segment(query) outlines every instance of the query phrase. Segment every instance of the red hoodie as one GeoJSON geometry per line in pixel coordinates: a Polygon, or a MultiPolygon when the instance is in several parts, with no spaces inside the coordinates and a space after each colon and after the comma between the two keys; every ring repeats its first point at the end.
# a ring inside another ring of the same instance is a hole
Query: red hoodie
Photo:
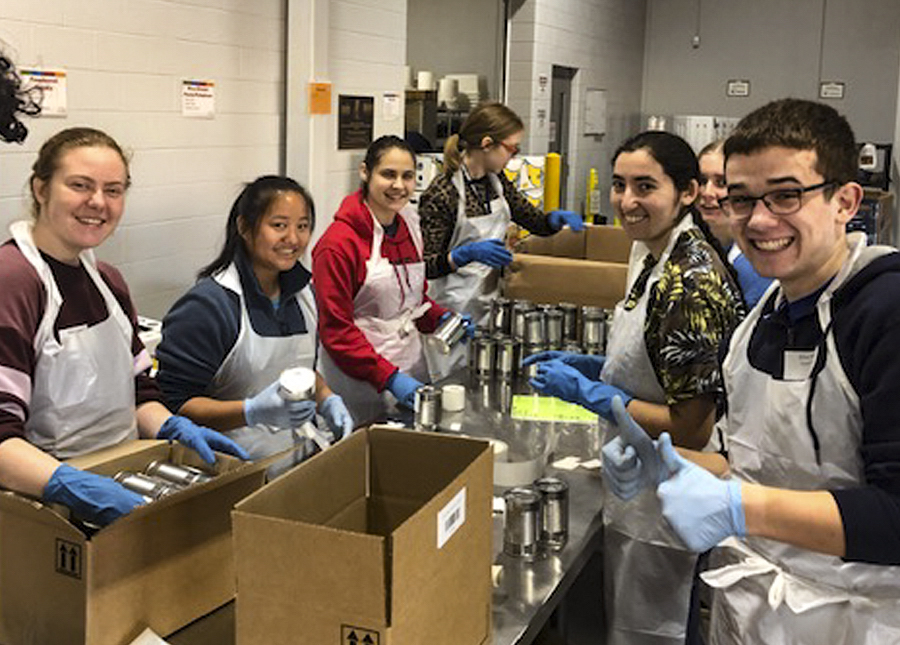
{"type": "MultiPolygon", "coordinates": [[[[361,190],[345,197],[331,224],[313,249],[313,276],[318,312],[318,328],[321,342],[337,366],[349,376],[369,382],[379,391],[385,389],[388,378],[399,368],[376,352],[354,321],[354,299],[366,277],[366,262],[371,255],[374,227],[372,216],[362,200],[361,190]]],[[[407,264],[422,261],[405,220],[398,217],[399,225],[394,237],[384,236],[380,253],[393,264],[407,264]]],[[[415,323],[420,332],[431,333],[437,326],[439,319],[447,310],[427,297],[427,282],[423,288],[423,302],[430,302],[433,306],[415,323]]]]}

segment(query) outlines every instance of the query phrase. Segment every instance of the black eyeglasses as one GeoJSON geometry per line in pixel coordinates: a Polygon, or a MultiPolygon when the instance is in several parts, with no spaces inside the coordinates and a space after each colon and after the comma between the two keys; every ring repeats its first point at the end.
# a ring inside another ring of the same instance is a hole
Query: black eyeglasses
{"type": "Polygon", "coordinates": [[[759,196],[743,195],[730,195],[718,200],[720,206],[729,216],[738,219],[745,219],[750,217],[757,201],[762,201],[771,213],[778,215],[789,215],[799,211],[802,206],[804,194],[812,191],[836,186],[839,182],[828,181],[806,187],[792,188],[780,188],[765,193],[759,196]]]}

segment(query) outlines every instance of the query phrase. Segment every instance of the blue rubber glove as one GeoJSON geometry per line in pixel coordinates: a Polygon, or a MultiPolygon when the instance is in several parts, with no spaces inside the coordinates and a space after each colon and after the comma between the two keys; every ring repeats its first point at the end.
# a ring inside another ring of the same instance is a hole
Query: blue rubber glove
{"type": "Polygon", "coordinates": [[[580,371],[558,359],[538,363],[537,375],[528,382],[536,389],[545,394],[578,404],[594,412],[610,422],[614,420],[611,405],[614,396],[619,396],[625,405],[634,398],[618,388],[607,384],[602,381],[587,378],[580,371]]]}
{"type": "Polygon", "coordinates": [[[512,255],[501,239],[488,239],[469,243],[455,248],[451,252],[451,258],[456,267],[462,267],[474,261],[496,268],[508,265],[512,260],[512,255]]]}
{"type": "Polygon", "coordinates": [[[657,442],[653,441],[640,425],[636,423],[627,411],[621,397],[614,396],[611,405],[618,435],[604,445],[601,451],[603,477],[606,484],[615,495],[624,500],[629,500],[646,488],[655,488],[670,474],[657,451],[657,442]]]}
{"type": "Polygon", "coordinates": [[[43,492],[43,499],[48,502],[61,504],[67,506],[77,518],[100,526],[104,526],[129,513],[136,507],[144,503],[143,497],[127,489],[113,479],[77,469],[62,463],[52,474],[43,492]]]}
{"type": "Polygon", "coordinates": [[[416,379],[404,374],[398,370],[393,373],[387,382],[387,388],[395,397],[400,405],[413,409],[415,404],[415,391],[424,384],[416,379]]]}
{"type": "Polygon", "coordinates": [[[555,210],[549,213],[549,222],[552,228],[558,231],[566,225],[568,225],[572,231],[578,232],[584,230],[585,226],[582,217],[577,213],[571,211],[561,210],[555,210]]]}
{"type": "Polygon", "coordinates": [[[163,423],[157,435],[157,439],[164,439],[173,440],[195,451],[207,464],[214,464],[216,460],[214,450],[232,455],[244,460],[249,460],[250,456],[244,449],[221,433],[205,427],[197,425],[184,416],[173,415],[163,423]]]}
{"type": "Polygon", "coordinates": [[[593,380],[598,380],[606,359],[604,355],[588,355],[552,350],[547,350],[531,355],[523,360],[523,366],[527,366],[538,362],[543,362],[556,359],[574,367],[586,377],[593,380]]]}
{"type": "Polygon", "coordinates": [[[746,523],[742,500],[741,482],[735,479],[723,480],[690,461],[683,458],[675,451],[668,433],[663,433],[659,439],[658,451],[662,460],[672,475],[660,484],[657,490],[663,514],[688,547],[695,552],[704,552],[731,536],[745,537],[746,533],[746,523]]]}
{"type": "Polygon", "coordinates": [[[297,428],[307,421],[314,421],[316,409],[315,401],[311,400],[290,401],[283,398],[279,392],[279,382],[277,380],[253,397],[244,400],[244,415],[248,426],[261,425],[266,425],[281,429],[288,429],[297,428]]]}
{"type": "MultiPolygon", "coordinates": [[[[476,326],[471,315],[464,313],[460,314],[462,318],[465,331],[465,334],[462,339],[462,343],[473,337],[476,329],[476,326]]],[[[440,325],[455,313],[449,310],[440,316],[438,323],[440,325]]]]}
{"type": "Polygon", "coordinates": [[[350,435],[353,429],[354,424],[353,419],[340,396],[336,394],[332,394],[325,398],[319,406],[319,411],[325,420],[336,441],[346,437],[350,435]]]}

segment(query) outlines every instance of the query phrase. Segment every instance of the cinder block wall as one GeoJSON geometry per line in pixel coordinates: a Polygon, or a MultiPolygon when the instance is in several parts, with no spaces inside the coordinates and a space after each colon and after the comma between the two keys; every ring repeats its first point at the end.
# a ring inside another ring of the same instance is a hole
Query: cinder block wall
{"type": "Polygon", "coordinates": [[[115,236],[102,247],[98,255],[123,270],[140,313],[160,318],[193,281],[196,270],[211,259],[221,243],[227,211],[242,182],[279,169],[283,86],[284,0],[3,0],[0,15],[0,45],[19,65],[66,69],[68,75],[68,117],[30,120],[31,135],[23,146],[0,145],[0,237],[5,240],[8,223],[27,214],[26,180],[40,144],[52,133],[69,126],[90,125],[107,131],[133,153],[133,186],[127,198],[125,216],[115,236]],[[180,94],[182,79],[208,79],[216,82],[216,116],[208,121],[182,117],[180,94]]]}

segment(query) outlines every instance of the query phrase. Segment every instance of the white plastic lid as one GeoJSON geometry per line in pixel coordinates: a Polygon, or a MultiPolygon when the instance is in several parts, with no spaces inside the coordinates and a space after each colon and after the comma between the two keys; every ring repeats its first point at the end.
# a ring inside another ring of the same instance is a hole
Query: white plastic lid
{"type": "Polygon", "coordinates": [[[280,376],[279,381],[280,394],[285,398],[292,400],[299,400],[312,398],[314,396],[316,383],[316,373],[311,369],[304,367],[295,367],[283,371],[280,376]]]}

